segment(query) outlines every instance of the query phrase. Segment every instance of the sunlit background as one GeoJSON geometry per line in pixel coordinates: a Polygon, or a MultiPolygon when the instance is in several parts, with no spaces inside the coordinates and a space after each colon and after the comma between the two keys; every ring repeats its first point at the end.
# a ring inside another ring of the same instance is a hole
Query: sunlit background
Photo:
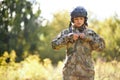
{"type": "Polygon", "coordinates": [[[119,0],[0,0],[0,80],[62,80],[62,69],[64,65],[64,63],[66,52],[65,47],[60,49],[61,50],[53,50],[51,46],[51,42],[63,29],[68,28],[70,19],[70,12],[77,6],[82,6],[86,8],[88,12],[88,24],[89,22],[88,28],[91,28],[102,37],[104,38],[106,44],[106,48],[101,52],[93,51],[92,56],[93,59],[95,64],[95,80],[120,80],[120,9],[119,0]]]}
{"type": "Polygon", "coordinates": [[[58,11],[67,10],[70,12],[71,12],[71,10],[77,6],[84,6],[87,10],[92,12],[96,17],[97,18],[101,20],[102,20],[109,17],[110,16],[114,14],[118,14],[120,18],[120,8],[119,10],[120,5],[120,1],[118,0],[59,0],[61,1],[55,0],[50,1],[52,0],[36,0],[40,3],[40,7],[42,11],[41,15],[47,19],[48,19],[50,20],[53,16],[54,13],[58,11]]]}

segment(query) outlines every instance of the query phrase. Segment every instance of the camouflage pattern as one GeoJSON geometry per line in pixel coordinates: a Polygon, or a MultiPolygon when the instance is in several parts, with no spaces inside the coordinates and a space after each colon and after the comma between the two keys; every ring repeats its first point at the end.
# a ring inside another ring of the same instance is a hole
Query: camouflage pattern
{"type": "Polygon", "coordinates": [[[72,30],[72,34],[71,32],[70,34],[68,29],[64,30],[52,41],[52,45],[53,49],[59,49],[64,46],[66,46],[67,50],[66,59],[65,64],[63,68],[63,80],[94,80],[94,76],[95,72],[94,71],[94,67],[93,62],[91,56],[91,52],[94,50],[100,51],[104,49],[105,45],[104,40],[97,34],[92,30],[90,29],[86,29],[82,32],[85,33],[85,37],[84,39],[80,39],[80,37],[78,40],[74,41],[73,38],[73,33],[81,34],[79,33],[81,33],[78,29],[74,28],[72,30]]]}

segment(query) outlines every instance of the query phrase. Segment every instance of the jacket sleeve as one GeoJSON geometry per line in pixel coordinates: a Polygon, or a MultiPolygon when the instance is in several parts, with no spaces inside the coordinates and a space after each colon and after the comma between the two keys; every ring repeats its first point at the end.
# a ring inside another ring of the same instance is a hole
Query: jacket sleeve
{"type": "Polygon", "coordinates": [[[72,44],[73,40],[73,33],[69,33],[69,30],[63,30],[55,39],[54,38],[52,42],[51,42],[53,50],[54,49],[59,49],[64,46],[69,42],[71,42],[72,44]]]}
{"type": "Polygon", "coordinates": [[[104,39],[97,34],[92,30],[88,30],[86,33],[86,39],[85,37],[86,41],[89,41],[89,43],[93,51],[94,50],[100,51],[103,50],[105,47],[105,43],[104,39]]]}

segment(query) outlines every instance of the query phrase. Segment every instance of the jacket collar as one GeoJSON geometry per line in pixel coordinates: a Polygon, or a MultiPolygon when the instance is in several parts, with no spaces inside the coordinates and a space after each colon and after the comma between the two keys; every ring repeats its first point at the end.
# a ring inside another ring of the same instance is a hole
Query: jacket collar
{"type": "Polygon", "coordinates": [[[76,32],[76,30],[80,32],[82,32],[87,28],[84,26],[78,27],[72,26],[72,30],[75,30],[76,32]]]}

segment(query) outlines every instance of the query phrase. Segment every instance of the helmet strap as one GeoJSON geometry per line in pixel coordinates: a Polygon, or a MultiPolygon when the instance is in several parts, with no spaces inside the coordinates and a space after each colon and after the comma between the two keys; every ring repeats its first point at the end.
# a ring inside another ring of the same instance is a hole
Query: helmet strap
{"type": "Polygon", "coordinates": [[[72,33],[72,22],[70,20],[69,27],[69,32],[72,33]]]}

